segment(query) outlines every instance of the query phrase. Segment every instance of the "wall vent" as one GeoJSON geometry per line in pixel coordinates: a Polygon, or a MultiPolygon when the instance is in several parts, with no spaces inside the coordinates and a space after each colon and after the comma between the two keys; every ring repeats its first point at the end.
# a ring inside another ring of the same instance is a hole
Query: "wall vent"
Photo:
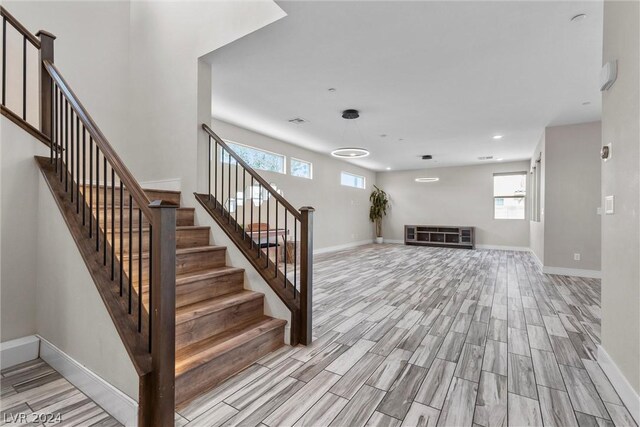
{"type": "Polygon", "coordinates": [[[307,121],[301,118],[297,117],[288,120],[289,123],[298,124],[302,124],[306,122],[307,121]]]}

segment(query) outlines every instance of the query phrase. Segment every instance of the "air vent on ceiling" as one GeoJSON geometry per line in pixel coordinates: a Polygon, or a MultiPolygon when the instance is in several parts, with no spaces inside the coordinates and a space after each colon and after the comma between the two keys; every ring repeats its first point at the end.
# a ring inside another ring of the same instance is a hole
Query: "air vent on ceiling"
{"type": "Polygon", "coordinates": [[[482,156],[477,158],[479,159],[477,160],[491,160],[495,157],[491,156],[482,156]]]}
{"type": "Polygon", "coordinates": [[[423,155],[420,157],[424,160],[431,160],[433,158],[432,155],[423,155]]]}
{"type": "Polygon", "coordinates": [[[297,117],[296,118],[290,119],[288,121],[289,123],[298,124],[302,124],[306,122],[307,121],[301,118],[297,117]]]}

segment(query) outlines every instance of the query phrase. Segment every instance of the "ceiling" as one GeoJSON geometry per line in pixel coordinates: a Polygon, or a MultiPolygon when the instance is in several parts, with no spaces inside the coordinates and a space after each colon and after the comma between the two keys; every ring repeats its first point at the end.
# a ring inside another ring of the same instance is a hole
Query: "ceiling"
{"type": "Polygon", "coordinates": [[[545,126],[593,121],[600,118],[599,72],[601,67],[603,5],[598,1],[474,1],[470,2],[430,1],[298,1],[278,3],[288,16],[216,51],[211,57],[213,90],[212,109],[215,118],[325,154],[344,146],[365,147],[372,155],[350,162],[374,170],[401,170],[482,163],[477,157],[490,156],[505,161],[529,159],[545,126]],[[341,118],[341,111],[348,108],[360,109],[361,118],[348,122],[341,118]],[[586,12],[587,18],[573,23],[571,17],[586,12]],[[288,122],[294,117],[306,120],[301,125],[288,122]],[[420,160],[422,154],[433,154],[433,160],[420,160]],[[493,135],[504,135],[495,141],[493,135]]]}

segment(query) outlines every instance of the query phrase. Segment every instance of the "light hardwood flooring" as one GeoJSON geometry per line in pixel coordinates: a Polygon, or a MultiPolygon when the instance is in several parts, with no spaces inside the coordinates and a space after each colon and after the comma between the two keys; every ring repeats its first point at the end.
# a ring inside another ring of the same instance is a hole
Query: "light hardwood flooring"
{"type": "Polygon", "coordinates": [[[573,277],[543,275],[529,253],[487,250],[474,251],[393,245],[369,246],[317,257],[314,272],[314,343],[308,347],[286,347],[266,357],[187,406],[178,416],[178,423],[193,426],[416,426],[632,426],[636,425],[596,361],[596,346],[600,341],[600,281],[573,277]]]}
{"type": "Polygon", "coordinates": [[[122,425],[112,417],[41,359],[36,359],[1,371],[0,376],[1,387],[0,400],[0,425],[15,426],[21,425],[38,426],[94,426],[109,427],[122,425]]]}

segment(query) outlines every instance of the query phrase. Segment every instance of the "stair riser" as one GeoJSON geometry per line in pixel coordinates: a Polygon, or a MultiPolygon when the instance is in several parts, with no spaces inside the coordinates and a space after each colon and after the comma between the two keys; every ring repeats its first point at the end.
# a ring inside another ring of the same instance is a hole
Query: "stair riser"
{"type": "Polygon", "coordinates": [[[181,408],[193,398],[211,389],[226,379],[250,365],[260,358],[282,346],[284,334],[284,326],[267,332],[247,343],[234,349],[211,361],[176,378],[175,389],[177,410],[181,408]]]}
{"type": "MultiPolygon", "coordinates": [[[[176,193],[146,190],[145,192],[150,201],[161,200],[178,205],[180,204],[180,194],[176,193]]],[[[91,197],[95,206],[96,202],[101,205],[104,203],[105,194],[105,189],[101,185],[96,191],[96,186],[91,187],[91,191],[87,185],[86,190],[86,199],[88,203],[91,197]]],[[[114,202],[118,207],[120,203],[120,189],[118,185],[114,190],[114,202]]],[[[129,204],[129,192],[125,189],[123,189],[123,205],[128,206],[129,204]]],[[[112,188],[107,186],[106,193],[106,199],[108,204],[111,204],[111,198],[112,188]]],[[[84,194],[82,185],[80,188],[80,193],[84,194]]]]}
{"type": "Polygon", "coordinates": [[[237,304],[207,315],[204,315],[182,323],[176,324],[176,347],[180,348],[198,341],[223,332],[227,329],[242,323],[259,318],[263,315],[264,308],[263,297],[252,299],[252,300],[237,304]]]}
{"type": "MultiPolygon", "coordinates": [[[[178,249],[185,248],[207,246],[209,243],[209,229],[180,229],[176,230],[176,246],[178,249]]],[[[126,256],[129,252],[129,240],[130,240],[128,228],[124,228],[122,236],[123,246],[123,252],[126,256]]],[[[142,252],[148,252],[149,248],[149,229],[142,231],[142,252]]],[[[132,252],[137,255],[139,246],[139,232],[133,229],[132,242],[132,252]]],[[[115,244],[116,256],[119,256],[120,234],[118,229],[116,229],[115,240],[115,244]]],[[[108,241],[111,242],[111,230],[108,228],[108,241]]]]}
{"type": "Polygon", "coordinates": [[[176,293],[176,299],[177,307],[181,307],[190,304],[219,296],[242,291],[244,287],[244,272],[240,271],[215,277],[197,281],[182,285],[177,286],[176,293]]]}
{"type": "Polygon", "coordinates": [[[193,229],[178,229],[176,232],[176,245],[178,249],[183,248],[200,247],[209,245],[210,237],[210,228],[195,228],[193,229]]]}
{"type": "Polygon", "coordinates": [[[192,272],[201,271],[213,268],[222,267],[226,265],[226,250],[217,250],[215,251],[208,251],[193,253],[181,254],[177,254],[176,259],[176,274],[183,274],[192,272]]]}

